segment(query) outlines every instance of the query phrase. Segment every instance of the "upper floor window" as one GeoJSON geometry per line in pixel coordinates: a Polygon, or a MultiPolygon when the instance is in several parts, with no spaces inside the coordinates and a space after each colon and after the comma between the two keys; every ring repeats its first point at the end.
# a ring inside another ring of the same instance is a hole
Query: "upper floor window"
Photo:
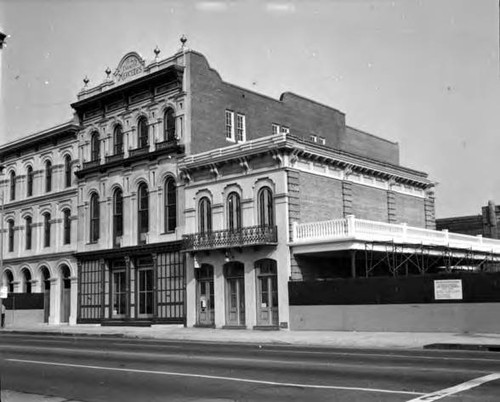
{"type": "Polygon", "coordinates": [[[13,252],[14,250],[14,220],[9,220],[8,223],[8,250],[9,252],[13,252]]]}
{"type": "Polygon", "coordinates": [[[175,140],[176,136],[175,117],[174,112],[172,108],[168,108],[165,112],[164,119],[164,140],[175,140]]]}
{"type": "Polygon", "coordinates": [[[241,114],[237,114],[237,139],[240,143],[246,141],[246,120],[245,115],[241,114]]]}
{"type": "Polygon", "coordinates": [[[52,191],[52,164],[50,161],[46,161],[45,166],[45,192],[49,192],[52,191]]]}
{"type": "Polygon", "coordinates": [[[99,161],[100,159],[100,141],[99,134],[98,132],[94,132],[91,137],[91,161],[99,161]]]}
{"type": "Polygon", "coordinates": [[[11,171],[10,176],[10,199],[11,201],[15,200],[16,194],[16,175],[14,171],[11,171]]]}
{"type": "Polygon", "coordinates": [[[229,194],[227,201],[228,229],[232,230],[241,229],[241,214],[240,197],[235,191],[229,194]]]}
{"type": "Polygon", "coordinates": [[[280,133],[280,126],[277,124],[272,124],[272,135],[275,135],[280,133]]]}
{"type": "Polygon", "coordinates": [[[177,210],[176,206],[177,202],[177,195],[175,179],[173,177],[169,177],[166,181],[165,186],[165,232],[173,232],[176,228],[177,216],[177,210]]]}
{"type": "Polygon", "coordinates": [[[234,112],[227,110],[225,112],[225,129],[226,139],[231,141],[235,141],[235,137],[234,118],[234,112]]]}
{"type": "Polygon", "coordinates": [[[97,194],[93,193],[90,199],[90,239],[89,239],[91,243],[98,241],[100,233],[99,231],[100,217],[100,211],[99,198],[97,194]]]}
{"type": "Polygon", "coordinates": [[[121,125],[117,125],[114,129],[113,139],[114,147],[114,155],[119,155],[123,153],[123,134],[122,127],[121,125]]]}
{"type": "Polygon", "coordinates": [[[326,145],[326,139],[323,137],[319,137],[318,139],[318,143],[322,145],[326,145]]]}
{"type": "Polygon", "coordinates": [[[33,190],[34,174],[32,166],[28,166],[27,171],[27,196],[29,197],[33,195],[33,190]]]}
{"type": "Polygon", "coordinates": [[[114,237],[118,237],[123,235],[123,195],[121,189],[116,189],[113,196],[113,225],[114,237]]]}
{"type": "Polygon", "coordinates": [[[318,142],[318,138],[317,135],[311,134],[309,138],[310,140],[311,141],[316,143],[318,142]]]}
{"type": "Polygon", "coordinates": [[[25,242],[26,250],[30,250],[32,247],[32,217],[29,216],[25,218],[25,242]]]}
{"type": "Polygon", "coordinates": [[[274,226],[274,214],[273,195],[271,189],[268,187],[263,187],[258,194],[258,208],[259,226],[274,226]]]}
{"type": "Polygon", "coordinates": [[[212,222],[211,201],[206,197],[202,197],[199,202],[199,232],[203,233],[207,233],[211,232],[212,228],[212,222]]]}
{"type": "Polygon", "coordinates": [[[289,128],[285,126],[281,126],[280,130],[282,134],[288,134],[290,133],[290,129],[289,128]]]}
{"type": "Polygon", "coordinates": [[[147,147],[149,143],[148,132],[148,126],[147,121],[145,117],[141,117],[138,122],[138,139],[139,141],[138,148],[142,148],[147,147]]]}
{"type": "Polygon", "coordinates": [[[50,247],[51,237],[51,216],[48,212],[43,215],[44,219],[44,247],[50,247]]]}
{"type": "Polygon", "coordinates": [[[145,183],[141,183],[138,190],[138,225],[139,241],[143,242],[146,240],[144,235],[149,231],[149,195],[147,186],[145,183]]]}
{"type": "Polygon", "coordinates": [[[71,242],[71,212],[68,208],[63,211],[63,244],[70,244],[71,242]]]}
{"type": "Polygon", "coordinates": [[[8,290],[8,293],[13,293],[14,291],[14,278],[12,272],[9,270],[5,270],[4,273],[5,281],[3,284],[7,286],[8,290]]]}
{"type": "Polygon", "coordinates": [[[64,159],[64,171],[65,183],[65,187],[70,187],[71,185],[72,180],[71,163],[71,157],[70,155],[66,155],[64,159]]]}

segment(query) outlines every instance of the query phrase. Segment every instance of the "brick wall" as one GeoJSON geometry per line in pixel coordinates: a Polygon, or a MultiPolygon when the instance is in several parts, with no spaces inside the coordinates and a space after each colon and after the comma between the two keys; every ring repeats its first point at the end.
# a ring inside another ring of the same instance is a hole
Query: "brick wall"
{"type": "Polygon", "coordinates": [[[342,181],[336,179],[300,172],[300,194],[300,222],[312,222],[339,218],[343,217],[342,181]]]}
{"type": "Polygon", "coordinates": [[[352,212],[357,218],[387,222],[388,218],[387,190],[385,190],[374,188],[353,183],[352,186],[352,212]]]}
{"type": "Polygon", "coordinates": [[[396,223],[407,223],[409,226],[426,227],[425,209],[425,205],[424,199],[406,195],[405,194],[395,193],[395,195],[396,223]]]}
{"type": "Polygon", "coordinates": [[[398,165],[399,163],[399,145],[394,142],[388,141],[370,134],[347,126],[345,132],[345,137],[342,142],[342,150],[350,152],[367,157],[379,160],[398,165]]]}

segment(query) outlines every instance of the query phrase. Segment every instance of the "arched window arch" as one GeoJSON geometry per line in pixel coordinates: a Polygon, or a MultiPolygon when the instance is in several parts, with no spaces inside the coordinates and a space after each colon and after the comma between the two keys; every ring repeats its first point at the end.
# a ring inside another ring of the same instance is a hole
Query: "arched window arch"
{"type": "Polygon", "coordinates": [[[51,239],[51,214],[49,213],[45,213],[44,215],[43,213],[44,221],[44,247],[50,247],[51,239]]]}
{"type": "Polygon", "coordinates": [[[26,250],[30,250],[32,247],[32,218],[33,217],[29,216],[25,218],[25,242],[26,250]]]}
{"type": "Polygon", "coordinates": [[[115,126],[113,136],[114,151],[114,155],[118,155],[123,154],[123,133],[122,126],[118,124],[118,125],[115,126]]]}
{"type": "Polygon", "coordinates": [[[33,168],[31,165],[27,167],[27,197],[29,197],[33,195],[33,189],[34,175],[33,168]]]}
{"type": "Polygon", "coordinates": [[[9,252],[13,252],[14,250],[14,226],[15,224],[13,219],[9,219],[11,220],[8,220],[8,250],[9,252]]]}
{"type": "Polygon", "coordinates": [[[113,197],[113,224],[114,238],[119,237],[123,235],[123,194],[121,189],[117,188],[114,192],[113,197]]]}
{"type": "Polygon", "coordinates": [[[65,183],[65,187],[70,187],[72,183],[71,161],[71,157],[70,155],[66,155],[64,159],[64,167],[65,183]]]}
{"type": "Polygon", "coordinates": [[[241,213],[240,198],[239,194],[235,192],[231,192],[228,196],[227,201],[227,219],[228,229],[232,231],[237,230],[241,228],[241,213]]]}
{"type": "Polygon", "coordinates": [[[203,233],[207,233],[211,232],[212,228],[212,218],[211,203],[208,197],[202,197],[199,202],[199,232],[203,233]]]}
{"type": "Polygon", "coordinates": [[[31,281],[32,279],[30,271],[27,269],[23,269],[22,273],[23,275],[23,287],[22,292],[25,293],[32,293],[32,285],[31,281]]]}
{"type": "Polygon", "coordinates": [[[148,126],[146,116],[145,118],[144,116],[139,118],[137,126],[138,134],[138,148],[142,148],[147,147],[149,143],[148,134],[148,126]]]}
{"type": "Polygon", "coordinates": [[[52,191],[52,164],[50,161],[46,161],[45,166],[45,192],[49,192],[52,191]]]}
{"type": "Polygon", "coordinates": [[[174,177],[167,177],[165,184],[165,231],[170,232],[175,231],[177,224],[177,189],[174,177]]]}
{"type": "Polygon", "coordinates": [[[173,140],[175,140],[176,136],[175,117],[174,110],[171,108],[167,108],[164,114],[164,140],[168,141],[173,140]]]}
{"type": "Polygon", "coordinates": [[[99,133],[96,131],[92,133],[91,138],[91,161],[99,161],[100,159],[100,144],[99,133]]]}
{"type": "Polygon", "coordinates": [[[90,242],[92,243],[98,241],[100,233],[99,229],[100,223],[100,212],[99,197],[96,193],[92,193],[90,200],[90,242]]]}
{"type": "Polygon", "coordinates": [[[14,171],[11,171],[10,176],[10,199],[11,201],[15,200],[16,196],[16,175],[14,171]]]}
{"type": "Polygon", "coordinates": [[[146,240],[145,234],[149,231],[149,197],[148,188],[146,183],[140,183],[138,190],[138,224],[139,242],[143,244],[146,240]]]}
{"type": "Polygon", "coordinates": [[[274,226],[274,210],[273,197],[272,190],[268,187],[263,187],[258,194],[258,210],[259,226],[274,226]]]}
{"type": "Polygon", "coordinates": [[[4,271],[3,285],[7,286],[8,292],[9,293],[14,293],[14,279],[13,275],[11,271],[7,269],[7,270],[4,271]]]}
{"type": "Polygon", "coordinates": [[[64,209],[63,212],[63,244],[70,244],[71,242],[71,213],[70,209],[64,209]]]}

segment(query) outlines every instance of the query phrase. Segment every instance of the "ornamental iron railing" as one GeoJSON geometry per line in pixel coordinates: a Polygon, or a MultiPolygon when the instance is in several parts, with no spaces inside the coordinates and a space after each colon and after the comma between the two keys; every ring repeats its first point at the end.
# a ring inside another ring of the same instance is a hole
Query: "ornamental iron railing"
{"type": "Polygon", "coordinates": [[[277,244],[277,226],[253,226],[251,227],[245,227],[237,229],[232,229],[213,231],[202,233],[201,232],[183,236],[183,247],[185,251],[205,250],[238,247],[244,247],[262,245],[272,245],[277,244]]]}

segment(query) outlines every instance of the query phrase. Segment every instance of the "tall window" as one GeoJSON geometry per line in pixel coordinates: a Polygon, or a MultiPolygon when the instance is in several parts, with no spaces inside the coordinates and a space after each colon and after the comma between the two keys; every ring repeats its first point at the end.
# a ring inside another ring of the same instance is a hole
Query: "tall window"
{"type": "Polygon", "coordinates": [[[9,252],[13,252],[14,250],[14,220],[9,220],[8,223],[8,250],[9,252]]]}
{"type": "Polygon", "coordinates": [[[169,177],[166,181],[165,186],[165,231],[170,232],[175,230],[177,221],[176,218],[177,210],[176,206],[177,202],[177,198],[176,185],[175,181],[173,177],[169,177]]]}
{"type": "Polygon", "coordinates": [[[148,126],[147,121],[145,117],[141,117],[138,122],[138,130],[139,148],[143,148],[148,146],[149,142],[148,135],[148,126]]]}
{"type": "Polygon", "coordinates": [[[264,226],[274,226],[274,216],[273,195],[271,189],[268,187],[264,187],[259,191],[258,196],[259,223],[259,225],[264,226]]]}
{"type": "Polygon", "coordinates": [[[116,189],[114,193],[113,200],[113,228],[115,237],[122,236],[123,234],[123,197],[121,189],[116,189]]]}
{"type": "Polygon", "coordinates": [[[240,197],[235,191],[229,194],[227,201],[227,214],[228,229],[232,230],[241,229],[241,216],[240,197]]]}
{"type": "Polygon", "coordinates": [[[210,201],[207,197],[203,197],[199,202],[199,232],[203,233],[207,233],[211,232],[212,228],[212,218],[211,205],[210,201]]]}
{"type": "Polygon", "coordinates": [[[25,268],[22,272],[23,278],[23,293],[32,293],[31,273],[26,269],[25,268]]]}
{"type": "Polygon", "coordinates": [[[32,217],[28,216],[25,220],[25,234],[26,250],[30,250],[32,247],[32,217]]]}
{"type": "Polygon", "coordinates": [[[71,212],[68,208],[63,211],[63,244],[70,244],[71,242],[71,212]]]}
{"type": "Polygon", "coordinates": [[[64,159],[64,167],[65,183],[65,187],[70,187],[72,182],[71,162],[71,157],[70,155],[66,155],[64,159]]]}
{"type": "Polygon", "coordinates": [[[100,143],[99,134],[98,132],[94,132],[91,137],[91,161],[99,161],[100,159],[100,143]]]}
{"type": "Polygon", "coordinates": [[[175,119],[174,111],[170,108],[169,108],[165,111],[164,120],[164,139],[167,140],[173,140],[176,138],[175,119]]]}
{"type": "Polygon", "coordinates": [[[225,129],[226,139],[229,140],[233,141],[235,140],[234,119],[234,112],[226,110],[225,113],[225,129]]]}
{"type": "Polygon", "coordinates": [[[237,114],[237,139],[240,143],[246,141],[246,120],[245,115],[241,114],[237,114]]]}
{"type": "Polygon", "coordinates": [[[50,219],[51,221],[51,216],[48,212],[43,215],[44,219],[44,247],[50,247],[51,237],[51,224],[50,219]]]}
{"type": "Polygon", "coordinates": [[[90,199],[90,242],[97,242],[99,238],[100,210],[99,202],[99,198],[97,194],[93,193],[90,199]]]}
{"type": "Polygon", "coordinates": [[[148,219],[149,217],[149,197],[147,185],[143,183],[139,185],[138,194],[138,225],[139,241],[145,241],[144,234],[148,233],[149,225],[148,219]]]}
{"type": "Polygon", "coordinates": [[[14,171],[11,171],[10,176],[10,199],[11,201],[15,200],[16,194],[16,175],[14,171]]]}
{"type": "Polygon", "coordinates": [[[114,129],[113,142],[114,140],[114,155],[119,155],[123,153],[123,133],[121,125],[117,125],[114,129]]]}
{"type": "Polygon", "coordinates": [[[29,197],[33,195],[33,189],[34,175],[32,166],[28,166],[27,171],[27,196],[29,197]]]}
{"type": "Polygon", "coordinates": [[[45,191],[48,192],[52,191],[52,164],[50,161],[46,161],[45,166],[45,191]]]}

